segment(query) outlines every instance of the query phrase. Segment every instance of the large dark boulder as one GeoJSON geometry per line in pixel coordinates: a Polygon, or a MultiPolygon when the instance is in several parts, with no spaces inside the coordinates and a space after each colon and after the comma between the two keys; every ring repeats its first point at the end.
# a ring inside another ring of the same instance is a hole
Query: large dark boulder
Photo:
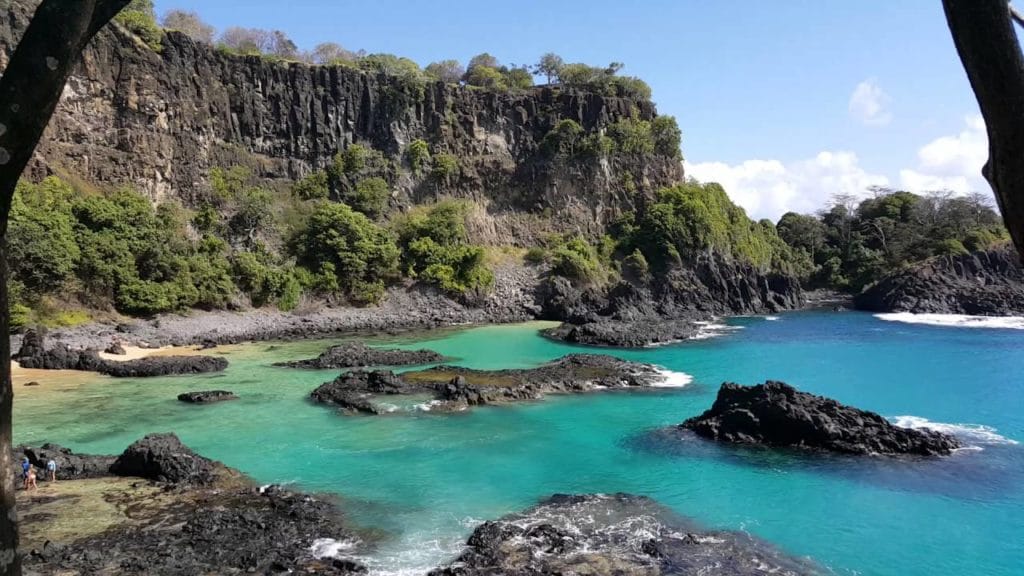
{"type": "Polygon", "coordinates": [[[355,367],[420,365],[440,362],[444,360],[443,356],[431,350],[407,350],[372,348],[360,342],[349,342],[340,345],[332,346],[316,358],[296,361],[278,363],[274,366],[316,369],[350,368],[355,367]]]}
{"type": "Polygon", "coordinates": [[[1024,271],[1019,256],[1012,246],[1008,244],[1000,247],[958,256],[937,257],[926,262],[894,273],[868,287],[853,300],[858,309],[877,312],[898,312],[960,314],[991,316],[1024,315],[1024,271]]]}
{"type": "Polygon", "coordinates": [[[129,446],[110,467],[111,473],[120,476],[140,477],[155,481],[188,485],[209,485],[216,479],[217,463],[195,453],[181,442],[176,435],[169,433],[148,435],[129,446]]]}
{"type": "Polygon", "coordinates": [[[769,381],[764,384],[749,387],[731,383],[723,384],[712,407],[701,415],[687,420],[681,425],[703,437],[724,442],[813,449],[848,454],[874,454],[934,456],[947,454],[962,445],[955,437],[935,431],[910,429],[895,426],[880,415],[841,404],[834,400],[802,392],[782,382],[769,381]]]}
{"type": "Polygon", "coordinates": [[[407,384],[391,371],[364,371],[359,370],[341,374],[335,380],[322,384],[309,395],[314,402],[332,405],[350,413],[379,414],[384,413],[369,400],[372,395],[410,394],[424,391],[425,390],[407,384]]]}
{"type": "Polygon", "coordinates": [[[238,398],[233,392],[221,390],[214,390],[212,391],[198,391],[183,393],[177,396],[178,400],[186,403],[203,404],[234,400],[238,398]]]}
{"type": "Polygon", "coordinates": [[[556,495],[526,511],[478,526],[469,538],[463,553],[450,564],[431,572],[430,576],[559,576],[569,574],[641,575],[672,574],[678,575],[705,574],[732,576],[779,574],[791,576],[824,573],[810,562],[785,556],[776,549],[741,532],[709,531],[659,505],[649,498],[624,494],[607,495],[556,495]]]}
{"type": "Polygon", "coordinates": [[[21,446],[15,449],[14,453],[19,475],[22,458],[27,457],[32,465],[43,471],[41,477],[49,479],[46,470],[47,463],[52,459],[57,465],[57,480],[67,480],[102,477],[110,475],[109,468],[115,460],[115,456],[101,455],[90,455],[76,454],[68,448],[52,443],[47,443],[39,447],[21,446]]]}

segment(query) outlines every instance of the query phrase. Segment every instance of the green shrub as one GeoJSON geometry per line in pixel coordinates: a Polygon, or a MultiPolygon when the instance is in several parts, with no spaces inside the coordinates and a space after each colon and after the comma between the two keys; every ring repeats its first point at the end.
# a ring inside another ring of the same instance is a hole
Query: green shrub
{"type": "Polygon", "coordinates": [[[69,201],[73,193],[70,187],[52,176],[36,186],[22,181],[18,184],[12,201],[8,230],[8,238],[10,274],[30,290],[36,292],[48,292],[60,290],[74,275],[81,253],[75,238],[74,227],[75,221],[71,213],[69,201]]]}
{"type": "Polygon", "coordinates": [[[934,251],[936,255],[954,256],[968,254],[969,252],[959,240],[950,238],[937,242],[934,251]]]}
{"type": "Polygon", "coordinates": [[[554,126],[543,138],[540,145],[542,150],[549,158],[570,158],[575,155],[584,133],[583,127],[572,119],[563,119],[554,126]]]}
{"type": "Polygon", "coordinates": [[[645,155],[654,153],[656,144],[652,132],[651,123],[643,120],[626,118],[610,125],[608,129],[609,136],[615,143],[617,151],[625,154],[636,155],[645,155]]]}
{"type": "Polygon", "coordinates": [[[640,281],[646,280],[650,274],[650,266],[643,254],[640,250],[635,250],[624,259],[622,264],[624,273],[633,279],[640,281]]]}
{"type": "Polygon", "coordinates": [[[534,264],[540,264],[546,261],[547,257],[547,252],[544,248],[538,247],[532,247],[525,253],[524,259],[527,263],[534,264]]]}
{"type": "Polygon", "coordinates": [[[673,158],[681,159],[681,139],[682,135],[675,118],[671,116],[658,116],[651,123],[651,136],[653,140],[655,153],[673,158]]]}
{"type": "Polygon", "coordinates": [[[315,200],[328,198],[330,191],[328,183],[328,174],[324,171],[315,171],[295,182],[292,187],[292,193],[298,198],[302,200],[315,200]]]}
{"type": "Polygon", "coordinates": [[[176,310],[180,308],[180,294],[176,285],[168,282],[158,282],[136,279],[120,286],[117,296],[117,303],[118,309],[129,314],[147,316],[176,310]]]}
{"type": "Polygon", "coordinates": [[[448,292],[459,295],[467,293],[481,294],[490,289],[494,281],[493,273],[486,267],[484,248],[467,244],[467,234],[465,223],[468,212],[468,204],[448,200],[430,207],[421,208],[397,220],[394,225],[402,252],[402,268],[409,275],[438,286],[448,292]]]}
{"type": "Polygon", "coordinates": [[[152,0],[132,0],[132,2],[114,17],[118,22],[136,35],[153,50],[158,51],[162,49],[163,30],[157,23],[152,0]]]}
{"type": "Polygon", "coordinates": [[[430,155],[429,146],[425,140],[417,139],[411,142],[406,150],[406,158],[414,174],[419,174],[427,168],[430,162],[430,155]]]}
{"type": "Polygon", "coordinates": [[[356,184],[354,192],[348,200],[351,207],[373,219],[379,218],[385,211],[390,194],[389,186],[383,178],[374,177],[361,180],[356,184]]]}
{"type": "Polygon", "coordinates": [[[311,270],[318,270],[323,277],[321,286],[330,288],[330,292],[340,292],[357,302],[368,302],[366,296],[372,292],[383,295],[384,281],[394,278],[398,273],[399,253],[394,241],[385,230],[376,225],[364,215],[343,204],[325,203],[318,206],[310,218],[309,223],[296,240],[295,248],[300,264],[311,270]]]}
{"type": "Polygon", "coordinates": [[[444,153],[439,153],[434,156],[432,170],[432,175],[434,179],[441,183],[448,184],[452,182],[452,180],[458,176],[460,170],[458,158],[452,154],[444,153]]]}

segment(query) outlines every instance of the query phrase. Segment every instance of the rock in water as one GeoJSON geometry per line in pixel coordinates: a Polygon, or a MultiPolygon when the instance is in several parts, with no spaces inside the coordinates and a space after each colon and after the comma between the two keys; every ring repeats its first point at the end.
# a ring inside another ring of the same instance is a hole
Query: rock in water
{"type": "Polygon", "coordinates": [[[859,309],[878,312],[932,313],[1001,316],[1024,314],[1024,268],[1016,251],[1009,245],[959,256],[938,257],[911,268],[894,273],[871,285],[855,298],[855,306],[859,309]]]}
{"type": "Polygon", "coordinates": [[[946,455],[962,445],[955,437],[935,431],[910,429],[895,426],[878,414],[843,405],[834,400],[802,392],[782,382],[769,381],[764,384],[749,387],[731,383],[723,383],[713,406],[701,415],[687,420],[681,425],[703,437],[725,442],[816,449],[848,454],[903,454],[927,456],[946,455]]]}
{"type": "Polygon", "coordinates": [[[208,485],[216,479],[217,464],[213,461],[198,455],[181,443],[175,434],[166,433],[148,435],[129,446],[109,468],[112,473],[119,476],[134,476],[174,484],[197,485],[208,485]]]}
{"type": "Polygon", "coordinates": [[[350,342],[331,347],[316,358],[297,361],[277,363],[276,366],[299,368],[324,369],[376,366],[391,366],[420,365],[441,362],[445,357],[431,350],[406,350],[373,348],[359,342],[350,342]]]}
{"type": "Polygon", "coordinates": [[[212,391],[199,391],[183,393],[178,395],[177,399],[182,402],[200,404],[219,402],[238,399],[238,397],[233,392],[221,390],[216,390],[212,391]]]}
{"type": "Polygon", "coordinates": [[[772,547],[741,532],[707,531],[645,497],[622,494],[609,495],[556,495],[530,510],[480,525],[469,538],[466,550],[450,565],[431,572],[431,576],[534,576],[576,574],[668,575],[713,574],[717,576],[737,576],[775,574],[791,576],[825,573],[809,562],[788,557],[772,547]]]}

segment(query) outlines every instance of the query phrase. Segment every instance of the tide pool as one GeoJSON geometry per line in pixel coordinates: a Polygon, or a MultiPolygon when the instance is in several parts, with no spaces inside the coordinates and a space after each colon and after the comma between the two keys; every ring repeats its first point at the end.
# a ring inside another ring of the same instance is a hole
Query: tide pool
{"type": "Polygon", "coordinates": [[[711,528],[749,531],[794,555],[809,557],[838,574],[920,575],[953,574],[1018,575],[1024,565],[1024,446],[1014,442],[1024,440],[1024,331],[942,327],[883,320],[861,313],[800,312],[766,318],[737,318],[716,338],[644,350],[619,351],[573,347],[539,337],[539,324],[465,328],[372,341],[381,344],[433,349],[465,366],[484,369],[528,367],[574,352],[600,352],[663,366],[682,387],[549,398],[542,402],[437,415],[413,409],[384,417],[347,417],[307,401],[307,393],[339,372],[271,368],[273,362],[316,356],[332,341],[250,344],[219,349],[232,362],[225,374],[123,381],[83,374],[80,384],[61,377],[27,390],[16,383],[15,442],[58,442],[81,452],[116,453],[147,432],[173,431],[200,453],[222,461],[265,483],[294,483],[299,489],[337,494],[352,520],[382,530],[385,539],[363,559],[379,573],[420,574],[454,556],[475,524],[527,507],[553,493],[626,492],[647,495],[711,528]],[[757,383],[771,378],[915,425],[945,426],[973,446],[941,461],[910,462],[876,458],[855,460],[726,448],[679,438],[663,430],[709,407],[721,382],[757,383]],[[231,389],[241,400],[207,406],[186,405],[174,399],[181,391],[231,389]]]}

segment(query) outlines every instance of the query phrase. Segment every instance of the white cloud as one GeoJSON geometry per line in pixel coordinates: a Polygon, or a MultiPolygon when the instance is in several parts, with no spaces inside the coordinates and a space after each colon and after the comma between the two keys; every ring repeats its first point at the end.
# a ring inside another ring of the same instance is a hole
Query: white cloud
{"type": "Polygon", "coordinates": [[[753,219],[768,218],[774,221],[787,211],[812,213],[824,207],[832,196],[839,193],[865,195],[868,187],[873,185],[886,186],[890,182],[886,176],[870,173],[861,167],[855,153],[844,151],[823,151],[812,158],[786,164],[777,160],[749,160],[733,166],[719,162],[706,162],[686,165],[686,173],[700,181],[720,183],[733,201],[743,207],[753,219]]]}
{"type": "Polygon", "coordinates": [[[902,187],[915,192],[947,189],[958,193],[977,192],[989,192],[990,188],[981,176],[981,169],[988,157],[986,127],[980,115],[972,115],[965,118],[965,127],[958,135],[938,137],[918,150],[918,167],[900,170],[900,182],[902,187]]]}
{"type": "Polygon", "coordinates": [[[849,99],[849,114],[866,125],[877,126],[887,125],[892,119],[892,115],[888,108],[891,98],[883,91],[876,79],[868,79],[859,83],[855,88],[849,99]]]}

